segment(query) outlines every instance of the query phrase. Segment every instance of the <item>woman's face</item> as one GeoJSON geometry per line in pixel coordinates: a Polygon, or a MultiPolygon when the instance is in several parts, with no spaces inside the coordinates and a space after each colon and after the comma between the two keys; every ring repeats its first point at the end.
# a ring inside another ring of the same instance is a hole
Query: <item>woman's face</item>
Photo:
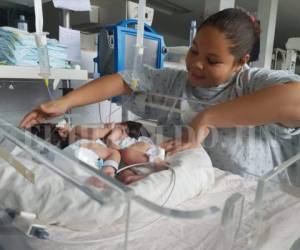
{"type": "Polygon", "coordinates": [[[191,47],[186,57],[186,64],[188,72],[189,82],[192,86],[209,88],[223,83],[230,79],[234,73],[240,69],[242,65],[241,63],[237,63],[234,57],[230,52],[230,41],[226,39],[224,33],[220,32],[215,28],[211,26],[205,26],[198,31],[191,47]]]}

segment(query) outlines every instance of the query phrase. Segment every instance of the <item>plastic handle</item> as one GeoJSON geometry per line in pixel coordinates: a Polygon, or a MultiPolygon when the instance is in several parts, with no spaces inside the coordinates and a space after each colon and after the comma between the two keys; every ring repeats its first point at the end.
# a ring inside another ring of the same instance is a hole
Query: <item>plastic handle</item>
{"type": "MultiPolygon", "coordinates": [[[[135,19],[126,19],[128,20],[124,20],[118,23],[117,26],[127,27],[131,25],[135,25],[137,24],[137,20],[135,19]]],[[[156,35],[156,32],[152,27],[147,24],[144,25],[144,30],[148,32],[155,33],[156,35]]]]}

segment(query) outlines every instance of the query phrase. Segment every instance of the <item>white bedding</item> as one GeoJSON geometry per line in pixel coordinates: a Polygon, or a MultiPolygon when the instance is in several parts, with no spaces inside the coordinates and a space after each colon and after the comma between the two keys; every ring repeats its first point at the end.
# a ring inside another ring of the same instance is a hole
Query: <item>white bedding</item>
{"type": "MultiPolygon", "coordinates": [[[[1,160],[0,165],[0,200],[8,202],[16,206],[22,207],[29,212],[31,208],[40,209],[40,215],[50,222],[60,224],[56,226],[49,226],[48,229],[53,240],[71,242],[64,242],[44,241],[31,238],[30,243],[34,249],[50,250],[75,249],[95,250],[99,249],[121,249],[124,242],[124,220],[122,207],[114,206],[102,207],[82,193],[66,183],[48,171],[43,170],[42,182],[38,181],[36,185],[27,190],[24,186],[28,186],[24,178],[16,175],[14,170],[1,160]],[[49,194],[49,182],[53,186],[49,194]],[[81,241],[92,241],[97,241],[89,244],[81,241]],[[116,218],[120,219],[112,223],[116,218]]],[[[171,186],[172,178],[170,171],[164,171],[153,174],[138,183],[131,185],[136,193],[159,204],[184,210],[190,210],[206,208],[210,206],[217,206],[222,208],[226,199],[236,192],[240,192],[246,199],[242,226],[234,250],[243,250],[249,239],[250,228],[253,221],[252,207],[257,183],[253,180],[248,180],[236,175],[224,172],[216,168],[212,170],[210,162],[203,150],[199,151],[190,151],[179,154],[170,159],[176,173],[176,184],[169,200],[168,197],[171,186]],[[214,178],[215,182],[211,189],[207,190],[213,183],[214,178]],[[203,158],[203,163],[197,160],[203,158]],[[198,166],[206,166],[204,169],[198,166]]],[[[215,243],[222,244],[219,233],[221,217],[221,213],[206,217],[200,220],[180,220],[158,215],[133,203],[131,215],[131,231],[129,235],[129,249],[137,250],[142,249],[195,249],[216,250],[215,243]]],[[[262,246],[263,250],[272,249],[276,250],[289,249],[291,243],[297,239],[298,226],[300,222],[299,216],[295,216],[300,208],[300,204],[296,203],[295,205],[280,211],[275,209],[270,215],[269,225],[271,229],[267,234],[268,241],[262,246]]],[[[277,207],[285,205],[286,197],[281,197],[276,194],[269,197],[267,209],[271,211],[275,203],[277,207]]],[[[25,165],[27,160],[22,158],[25,165]]]]}
{"type": "MultiPolygon", "coordinates": [[[[95,230],[112,223],[113,221],[125,219],[124,214],[124,209],[126,208],[125,203],[101,205],[65,181],[60,177],[52,173],[30,158],[20,154],[17,158],[26,166],[30,166],[37,177],[36,184],[32,185],[4,161],[0,159],[0,198],[2,206],[35,213],[47,224],[55,224],[75,230],[95,230]]],[[[168,159],[174,171],[176,178],[174,188],[173,185],[174,177],[171,170],[166,170],[154,173],[142,180],[131,185],[135,193],[150,201],[172,207],[205,191],[209,190],[214,185],[214,171],[210,159],[202,147],[197,149],[190,150],[174,155],[168,159]],[[168,195],[172,192],[171,196],[168,195]]],[[[144,217],[143,208],[133,205],[132,210],[136,218],[144,217]]],[[[77,168],[75,171],[80,178],[87,178],[77,168]]]]}
{"type": "MultiPolygon", "coordinates": [[[[152,218],[152,223],[148,222],[138,229],[135,225],[136,220],[134,215],[131,229],[132,231],[129,235],[128,250],[153,249],[157,249],[188,250],[192,249],[209,250],[218,250],[224,248],[217,248],[215,244],[224,247],[218,232],[220,228],[221,212],[212,216],[208,216],[200,220],[177,220],[165,217],[160,217],[152,218]]],[[[241,230],[233,250],[244,250],[249,239],[250,227],[253,220],[253,214],[251,209],[255,193],[256,186],[256,182],[252,180],[246,180],[242,177],[225,172],[215,168],[215,185],[211,190],[184,202],[177,206],[178,209],[189,210],[205,208],[211,205],[223,207],[225,200],[237,191],[245,196],[245,211],[241,230]]],[[[53,239],[60,241],[70,241],[66,243],[50,241],[32,240],[31,245],[36,249],[41,249],[46,250],[55,249],[59,250],[66,249],[78,250],[82,249],[91,250],[110,249],[122,249],[124,237],[113,237],[119,234],[119,223],[115,224],[103,231],[93,232],[77,232],[59,227],[50,227],[49,230],[53,239]],[[97,242],[85,244],[79,242],[92,240],[97,242]],[[107,240],[100,240],[107,237],[107,240]]],[[[270,230],[267,241],[260,250],[267,250],[271,249],[275,250],[290,249],[291,243],[296,240],[298,236],[299,216],[290,216],[299,212],[300,206],[299,202],[293,206],[276,213],[270,213],[272,216],[269,222],[272,229],[270,230]]],[[[280,198],[277,195],[269,197],[270,211],[276,201],[284,205],[285,197],[280,198]]]]}

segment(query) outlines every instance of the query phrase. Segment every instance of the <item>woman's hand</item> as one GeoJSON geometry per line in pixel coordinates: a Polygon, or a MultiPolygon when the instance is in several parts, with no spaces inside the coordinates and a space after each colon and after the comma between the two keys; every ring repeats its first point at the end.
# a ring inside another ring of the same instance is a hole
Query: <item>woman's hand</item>
{"type": "Polygon", "coordinates": [[[184,130],[181,137],[179,138],[172,139],[168,140],[160,145],[163,149],[164,148],[169,155],[175,154],[175,153],[189,149],[196,148],[203,142],[208,135],[209,133],[209,128],[207,127],[203,127],[196,132],[198,133],[195,133],[193,129],[189,128],[184,130]]]}
{"type": "Polygon", "coordinates": [[[67,106],[63,100],[56,100],[54,101],[53,101],[42,104],[32,111],[25,116],[20,123],[19,127],[24,128],[28,128],[36,124],[42,123],[46,120],[59,116],[63,114],[68,110],[67,106]]]}

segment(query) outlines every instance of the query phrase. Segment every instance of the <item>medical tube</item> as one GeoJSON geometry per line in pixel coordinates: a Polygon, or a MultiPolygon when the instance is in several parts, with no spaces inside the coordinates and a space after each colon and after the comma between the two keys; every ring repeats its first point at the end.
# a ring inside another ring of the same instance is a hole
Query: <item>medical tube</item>
{"type": "Polygon", "coordinates": [[[132,76],[132,81],[131,86],[132,84],[133,89],[135,89],[139,83],[138,72],[142,70],[142,63],[144,51],[143,41],[144,37],[144,30],[145,16],[146,0],[141,0],[139,1],[138,10],[138,20],[137,35],[134,58],[132,76]]]}
{"type": "Polygon", "coordinates": [[[146,0],[141,0],[139,1],[138,12],[138,27],[137,38],[137,42],[136,46],[139,48],[143,48],[143,42],[144,32],[145,14],[146,0]]]}
{"type": "Polygon", "coordinates": [[[197,29],[196,26],[196,22],[194,19],[191,23],[190,30],[189,45],[190,48],[192,45],[193,40],[196,34],[197,29]]]}
{"type": "Polygon", "coordinates": [[[38,55],[38,62],[40,67],[40,71],[39,75],[44,79],[48,79],[50,75],[50,68],[48,52],[46,36],[46,34],[36,34],[35,36],[36,40],[38,55]]]}
{"type": "Polygon", "coordinates": [[[50,68],[48,51],[47,44],[47,40],[46,33],[43,32],[43,20],[42,1],[40,0],[34,0],[35,20],[35,24],[36,30],[35,39],[37,47],[38,55],[38,61],[40,69],[40,73],[39,74],[44,80],[49,93],[51,98],[52,98],[51,94],[48,87],[48,81],[50,74],[50,68]]]}

